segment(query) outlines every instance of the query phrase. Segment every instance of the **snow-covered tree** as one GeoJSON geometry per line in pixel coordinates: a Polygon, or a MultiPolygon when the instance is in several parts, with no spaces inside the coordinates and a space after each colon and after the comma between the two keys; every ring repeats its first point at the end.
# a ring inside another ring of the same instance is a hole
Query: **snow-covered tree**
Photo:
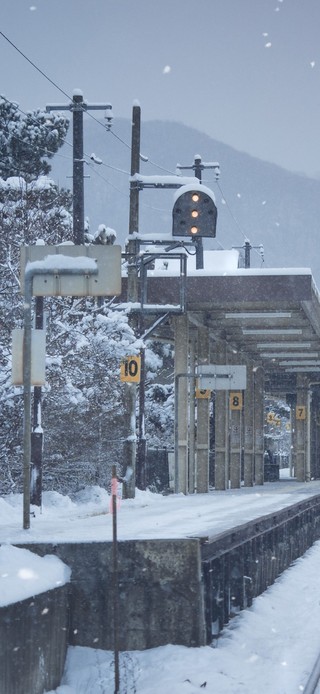
{"type": "Polygon", "coordinates": [[[22,177],[27,181],[35,180],[42,175],[46,175],[50,172],[51,168],[48,162],[62,145],[68,131],[69,121],[65,116],[58,113],[49,113],[39,110],[23,114],[17,105],[0,96],[0,176],[5,179],[14,176],[22,177]]]}
{"type": "MultiPolygon", "coordinates": [[[[103,300],[54,298],[48,297],[44,302],[47,325],[47,358],[46,385],[42,390],[42,423],[44,431],[44,487],[69,493],[88,483],[106,484],[110,478],[111,465],[116,462],[125,467],[123,459],[123,442],[131,432],[125,431],[124,402],[124,388],[119,376],[121,358],[137,353],[142,344],[136,339],[125,312],[111,310],[103,300]]],[[[22,118],[17,106],[0,98],[0,150],[1,154],[0,183],[0,364],[0,416],[2,423],[0,431],[0,490],[21,489],[22,477],[22,455],[23,389],[11,386],[11,334],[14,327],[22,327],[22,297],[20,291],[20,246],[38,243],[55,244],[72,239],[72,198],[69,191],[61,190],[45,174],[51,169],[47,161],[60,145],[67,129],[66,119],[49,116],[39,111],[22,118]]],[[[165,364],[167,357],[166,348],[149,344],[146,350],[147,380],[147,428],[150,445],[167,446],[172,439],[172,386],[153,384],[154,375],[165,364]]],[[[101,224],[92,238],[86,228],[86,242],[112,244],[116,236],[115,230],[101,224]]]]}
{"type": "Polygon", "coordinates": [[[124,311],[113,311],[106,305],[98,306],[91,300],[64,300],[52,302],[48,330],[48,362],[47,366],[48,384],[44,394],[43,414],[46,425],[46,474],[55,479],[55,488],[65,491],[90,483],[106,484],[110,479],[112,464],[118,462],[121,468],[123,464],[122,455],[123,443],[128,434],[124,427],[124,390],[120,380],[120,362],[126,355],[138,352],[140,345],[134,335],[124,311]],[[62,302],[65,307],[61,313],[62,302]]]}
{"type": "Polygon", "coordinates": [[[146,421],[147,443],[150,448],[173,448],[174,414],[173,362],[173,350],[171,345],[153,341],[149,341],[146,353],[146,360],[148,367],[146,386],[146,421]]]}

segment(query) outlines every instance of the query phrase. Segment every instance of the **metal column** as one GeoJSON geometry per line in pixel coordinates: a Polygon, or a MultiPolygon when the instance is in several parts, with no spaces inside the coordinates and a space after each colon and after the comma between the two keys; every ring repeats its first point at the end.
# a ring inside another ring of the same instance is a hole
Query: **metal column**
{"type": "Polygon", "coordinates": [[[188,319],[185,313],[174,318],[175,340],[175,358],[174,362],[175,378],[175,447],[175,492],[188,494],[188,395],[189,385],[187,376],[182,376],[188,372],[188,319]]]}
{"type": "MultiPolygon", "coordinates": [[[[206,493],[209,489],[209,418],[210,400],[206,398],[197,400],[197,434],[196,445],[197,467],[197,493],[206,493]]],[[[198,364],[210,364],[210,359],[209,329],[205,327],[198,328],[198,364]]]]}
{"type": "Polygon", "coordinates": [[[262,485],[264,481],[264,370],[261,366],[254,369],[253,379],[254,387],[253,397],[254,409],[254,449],[255,483],[258,485],[262,485]]]}
{"type": "Polygon", "coordinates": [[[253,431],[254,415],[253,388],[253,377],[252,364],[247,364],[247,386],[244,395],[244,486],[247,487],[253,486],[254,476],[254,458],[253,454],[254,444],[254,429],[253,431]]]}

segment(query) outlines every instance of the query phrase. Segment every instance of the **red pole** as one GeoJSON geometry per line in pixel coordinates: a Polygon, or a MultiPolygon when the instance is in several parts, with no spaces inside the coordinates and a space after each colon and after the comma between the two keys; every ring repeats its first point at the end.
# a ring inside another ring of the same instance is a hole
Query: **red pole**
{"type": "Polygon", "coordinates": [[[114,665],[115,685],[114,694],[118,694],[120,685],[119,662],[119,647],[118,642],[119,620],[119,605],[118,582],[118,557],[117,534],[117,494],[118,480],[115,464],[112,467],[112,478],[111,487],[112,503],[113,525],[113,617],[114,639],[114,665]]]}

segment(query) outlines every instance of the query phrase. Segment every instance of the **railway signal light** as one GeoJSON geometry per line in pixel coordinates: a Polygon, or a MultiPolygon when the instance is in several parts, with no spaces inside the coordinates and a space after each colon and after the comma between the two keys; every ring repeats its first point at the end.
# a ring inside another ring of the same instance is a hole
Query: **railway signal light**
{"type": "Polygon", "coordinates": [[[197,188],[193,184],[189,184],[180,188],[176,194],[172,215],[173,219],[172,236],[205,237],[216,237],[216,232],[217,208],[216,208],[214,196],[211,190],[200,184],[197,188]]]}

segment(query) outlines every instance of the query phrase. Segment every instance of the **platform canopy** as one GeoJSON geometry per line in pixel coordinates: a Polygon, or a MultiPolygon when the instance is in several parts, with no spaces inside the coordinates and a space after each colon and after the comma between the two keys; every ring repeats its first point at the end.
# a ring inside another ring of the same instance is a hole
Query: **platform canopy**
{"type": "MultiPolygon", "coordinates": [[[[309,268],[261,269],[239,269],[227,263],[222,251],[219,270],[216,265],[212,268],[195,271],[192,267],[188,269],[186,281],[186,306],[190,326],[198,327],[205,326],[209,327],[211,346],[216,342],[225,342],[227,350],[234,356],[239,355],[239,364],[248,359],[264,368],[267,377],[282,389],[286,390],[286,384],[293,384],[298,373],[309,374],[312,381],[320,380],[320,296],[309,268]]],[[[156,268],[148,274],[147,291],[147,303],[154,305],[168,306],[176,304],[179,291],[179,279],[169,265],[164,269],[156,268]]],[[[164,338],[172,339],[170,316],[159,329],[158,335],[164,338]]],[[[153,322],[149,315],[148,323],[153,322]]]]}

